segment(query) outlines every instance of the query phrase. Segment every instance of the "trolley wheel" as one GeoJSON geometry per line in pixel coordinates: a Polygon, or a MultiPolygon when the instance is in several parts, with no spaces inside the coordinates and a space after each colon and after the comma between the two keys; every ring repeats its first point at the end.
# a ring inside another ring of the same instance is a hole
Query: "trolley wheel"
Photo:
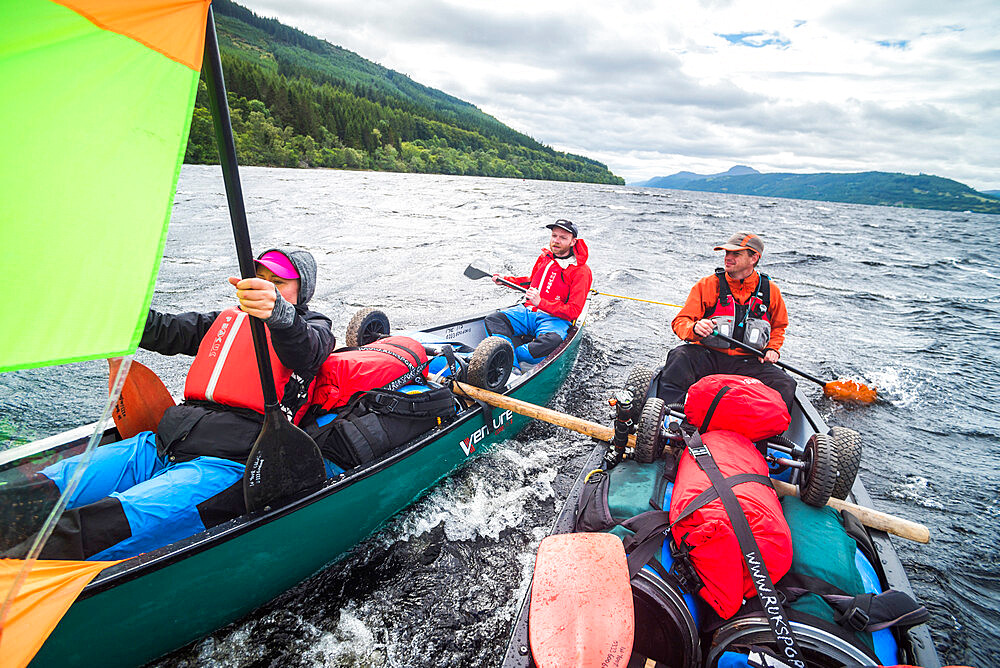
{"type": "Polygon", "coordinates": [[[836,455],[838,474],[830,496],[840,499],[846,499],[852,488],[858,472],[862,456],[862,441],[859,433],[850,429],[836,426],[831,428],[830,435],[836,455]]]}
{"type": "MultiPolygon", "coordinates": [[[[839,668],[843,666],[875,666],[880,665],[860,649],[848,641],[827,631],[791,620],[791,630],[802,652],[805,663],[812,668],[839,668]]],[[[784,645],[779,645],[765,618],[756,616],[733,619],[726,623],[714,633],[705,665],[711,668],[716,668],[726,651],[745,651],[745,647],[757,645],[769,648],[780,656],[784,645]]]]}
{"type": "Polygon", "coordinates": [[[642,413],[646,401],[646,397],[655,372],[651,369],[641,364],[637,364],[630,371],[623,388],[633,394],[633,400],[631,414],[634,421],[638,420],[642,413]]]}
{"type": "Polygon", "coordinates": [[[387,315],[380,310],[370,307],[359,310],[351,319],[346,330],[345,344],[349,347],[355,347],[370,344],[382,337],[388,335],[390,331],[390,324],[387,315]]]}
{"type": "Polygon", "coordinates": [[[661,435],[666,408],[662,399],[654,398],[646,402],[639,420],[636,437],[635,458],[639,463],[652,463],[662,450],[661,435]]]}
{"type": "Polygon", "coordinates": [[[821,507],[825,506],[830,497],[836,480],[837,470],[836,455],[831,437],[825,434],[813,434],[809,439],[805,447],[805,451],[807,467],[804,478],[804,482],[800,484],[800,497],[802,501],[815,507],[821,507]]]}
{"type": "Polygon", "coordinates": [[[490,336],[477,345],[470,359],[467,374],[468,383],[484,389],[495,392],[503,390],[511,373],[514,359],[514,351],[509,341],[503,338],[495,336],[490,336]]]}

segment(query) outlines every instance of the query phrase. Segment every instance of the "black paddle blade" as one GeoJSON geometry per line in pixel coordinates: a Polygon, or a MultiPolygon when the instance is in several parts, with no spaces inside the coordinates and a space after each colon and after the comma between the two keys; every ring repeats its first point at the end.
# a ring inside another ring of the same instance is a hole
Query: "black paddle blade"
{"type": "Polygon", "coordinates": [[[243,480],[245,501],[248,511],[260,510],[279,501],[287,499],[318,489],[326,479],[324,462],[318,446],[310,436],[287,420],[279,406],[266,407],[263,427],[254,444],[247,462],[243,480]]]}
{"type": "Polygon", "coordinates": [[[473,266],[471,263],[464,272],[465,276],[471,279],[477,279],[488,278],[492,277],[492,274],[488,272],[473,266]]]}

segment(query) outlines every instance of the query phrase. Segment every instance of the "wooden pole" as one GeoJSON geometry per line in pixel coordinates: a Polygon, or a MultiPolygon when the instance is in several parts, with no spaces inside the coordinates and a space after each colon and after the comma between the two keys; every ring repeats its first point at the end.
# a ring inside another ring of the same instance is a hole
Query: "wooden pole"
{"type": "MultiPolygon", "coordinates": [[[[602,441],[611,441],[614,436],[614,428],[606,426],[550,409],[486,390],[481,388],[456,381],[453,385],[453,389],[458,396],[465,396],[483,401],[493,406],[566,428],[602,441]]],[[[634,447],[635,435],[629,435],[629,445],[634,447]]]]}
{"type": "MultiPolygon", "coordinates": [[[[886,532],[906,539],[925,544],[930,542],[930,533],[928,528],[924,525],[881,512],[843,500],[831,497],[827,505],[837,510],[846,510],[858,518],[865,526],[886,532]]],[[[798,496],[798,487],[782,481],[771,479],[778,496],[798,496]]]]}
{"type": "MultiPolygon", "coordinates": [[[[453,385],[453,389],[458,396],[465,396],[483,401],[493,406],[566,428],[599,440],[610,442],[614,435],[614,428],[606,426],[513,398],[456,381],[453,385]]],[[[928,543],[930,539],[929,530],[926,526],[872,509],[831,497],[827,505],[839,510],[846,510],[854,515],[866,526],[920,543],[928,543]]],[[[779,496],[798,496],[798,487],[781,481],[771,479],[779,496]]],[[[629,435],[629,445],[634,447],[635,435],[629,435]]]]}

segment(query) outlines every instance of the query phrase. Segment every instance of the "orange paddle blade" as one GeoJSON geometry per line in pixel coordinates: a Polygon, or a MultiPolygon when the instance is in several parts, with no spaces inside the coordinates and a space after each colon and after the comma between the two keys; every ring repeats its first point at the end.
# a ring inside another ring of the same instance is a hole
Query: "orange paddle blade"
{"type": "Polygon", "coordinates": [[[634,611],[626,558],[621,540],[612,534],[600,533],[550,535],[541,542],[537,553],[529,607],[529,643],[533,659],[539,668],[564,666],[616,668],[627,666],[631,654],[634,636],[634,611]]]}
{"type": "MultiPolygon", "coordinates": [[[[144,431],[155,431],[160,420],[168,407],[175,405],[173,398],[159,377],[150,369],[133,359],[119,398],[112,411],[113,420],[122,438],[128,438],[144,431]]],[[[108,359],[110,372],[109,381],[109,390],[112,386],[121,362],[120,358],[108,359]]]]}
{"type": "Polygon", "coordinates": [[[858,403],[869,404],[874,402],[876,398],[876,388],[871,388],[857,381],[851,380],[838,380],[829,382],[824,385],[824,394],[838,400],[854,401],[858,403]]]}

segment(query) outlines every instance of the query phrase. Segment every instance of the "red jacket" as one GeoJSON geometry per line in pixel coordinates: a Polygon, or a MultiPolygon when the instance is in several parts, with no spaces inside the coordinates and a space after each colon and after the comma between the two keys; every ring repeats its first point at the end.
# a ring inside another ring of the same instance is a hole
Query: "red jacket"
{"type": "Polygon", "coordinates": [[[529,276],[517,277],[511,276],[503,277],[509,281],[527,287],[537,287],[540,292],[540,305],[536,307],[526,303],[525,306],[536,311],[540,310],[554,316],[571,322],[578,318],[586,302],[592,283],[592,272],[587,263],[589,251],[583,239],[576,239],[573,249],[575,262],[564,269],[557,263],[550,249],[544,247],[529,276]]]}

